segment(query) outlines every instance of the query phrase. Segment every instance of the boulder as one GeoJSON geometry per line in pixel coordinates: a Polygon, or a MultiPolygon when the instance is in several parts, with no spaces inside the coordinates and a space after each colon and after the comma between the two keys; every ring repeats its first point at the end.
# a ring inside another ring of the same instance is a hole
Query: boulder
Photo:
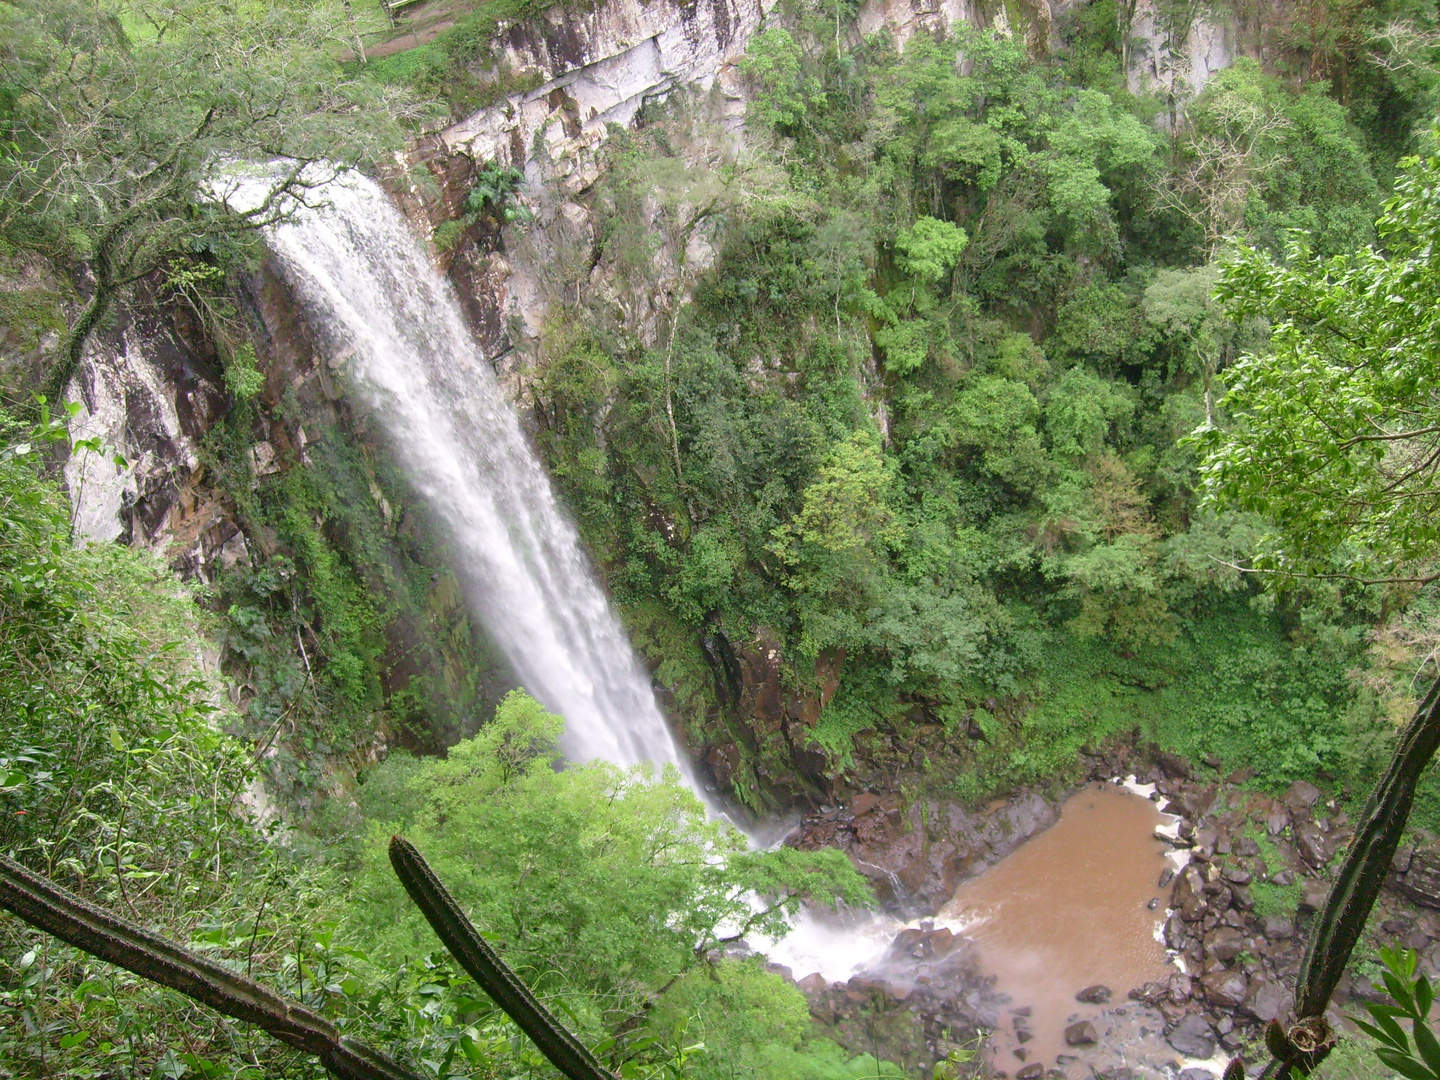
{"type": "Polygon", "coordinates": [[[1016,1080],[1041,1080],[1045,1072],[1044,1066],[1040,1062],[1036,1062],[1023,1066],[1016,1074],[1016,1080]]]}
{"type": "Polygon", "coordinates": [[[1179,972],[1175,972],[1168,978],[1168,996],[1171,1003],[1177,1006],[1185,1005],[1193,997],[1193,982],[1189,975],[1179,972]]]}
{"type": "Polygon", "coordinates": [[[1177,951],[1184,947],[1186,935],[1186,925],[1184,920],[1178,912],[1172,912],[1166,919],[1163,934],[1165,947],[1170,950],[1177,951]]]}
{"type": "Polygon", "coordinates": [[[1087,1020],[1072,1023],[1064,1029],[1064,1036],[1066,1044],[1070,1046],[1088,1046],[1096,1044],[1099,1040],[1099,1035],[1093,1023],[1087,1020]]]}
{"type": "Polygon", "coordinates": [[[1248,982],[1243,972],[1220,969],[1205,975],[1200,981],[1205,998],[1214,1005],[1222,1009],[1234,1009],[1244,1003],[1248,990],[1248,982]]]}
{"type": "Polygon", "coordinates": [[[1193,771],[1188,762],[1176,755],[1163,751],[1158,751],[1155,755],[1154,760],[1156,765],[1165,778],[1175,780],[1183,780],[1191,778],[1193,771]]]}
{"type": "Polygon", "coordinates": [[[1301,780],[1293,783],[1282,798],[1284,805],[1292,811],[1311,808],[1319,799],[1321,794],[1320,789],[1305,781],[1301,780]]]}
{"type": "Polygon", "coordinates": [[[1270,1020],[1280,1018],[1286,1013],[1291,1001],[1291,995],[1284,986],[1264,976],[1259,976],[1252,981],[1243,1004],[1244,1010],[1259,1021],[1268,1023],[1270,1020]]]}
{"type": "Polygon", "coordinates": [[[1293,937],[1294,933],[1293,921],[1286,917],[1278,915],[1270,915],[1265,917],[1262,924],[1264,936],[1271,940],[1284,940],[1293,937]]]}
{"type": "Polygon", "coordinates": [[[1207,1069],[1196,1067],[1191,1067],[1180,1071],[1178,1080],[1216,1080],[1214,1073],[1207,1069]]]}
{"type": "Polygon", "coordinates": [[[828,984],[824,977],[819,972],[815,972],[800,980],[797,985],[805,994],[813,994],[820,993],[826,990],[828,984]]]}
{"type": "Polygon", "coordinates": [[[1403,895],[1423,906],[1440,909],[1440,850],[1428,846],[1415,850],[1412,854],[1406,871],[1398,877],[1397,888],[1403,895]]]}
{"type": "Polygon", "coordinates": [[[1076,1000],[1083,1003],[1096,1004],[1106,1004],[1111,1000],[1112,992],[1109,987],[1100,984],[1096,984],[1084,988],[1075,995],[1076,1000]]]}
{"type": "Polygon", "coordinates": [[[1332,838],[1328,836],[1313,822],[1306,822],[1297,826],[1294,831],[1295,846],[1300,855],[1309,865],[1318,869],[1326,866],[1334,855],[1335,847],[1332,838]]]}
{"type": "Polygon", "coordinates": [[[1417,847],[1413,844],[1406,844],[1398,848],[1391,862],[1391,869],[1397,873],[1404,874],[1409,870],[1417,847]]]}
{"type": "Polygon", "coordinates": [[[1185,867],[1177,879],[1172,895],[1172,906],[1178,909],[1184,922],[1196,922],[1203,916],[1207,902],[1204,893],[1205,882],[1198,868],[1192,864],[1185,867]]]}
{"type": "Polygon", "coordinates": [[[1166,1036],[1166,1040],[1177,1052],[1190,1057],[1205,1059],[1213,1057],[1215,1050],[1215,1031],[1203,1015],[1192,1013],[1183,1017],[1166,1036]]]}
{"type": "Polygon", "coordinates": [[[1219,926],[1204,937],[1204,947],[1207,954],[1222,963],[1227,963],[1236,958],[1245,948],[1245,939],[1239,930],[1228,926],[1219,926]]]}
{"type": "Polygon", "coordinates": [[[1191,821],[1198,821],[1213,806],[1217,793],[1216,787],[1188,788],[1176,794],[1174,801],[1176,811],[1191,821]]]}
{"type": "Polygon", "coordinates": [[[1298,912],[1303,913],[1308,913],[1320,910],[1324,905],[1329,892],[1329,887],[1327,883],[1313,879],[1305,879],[1303,883],[1301,898],[1298,904],[1298,912]]]}
{"type": "Polygon", "coordinates": [[[1130,989],[1127,994],[1128,999],[1153,1006],[1158,1004],[1168,993],[1167,985],[1157,982],[1147,982],[1141,986],[1130,989]]]}

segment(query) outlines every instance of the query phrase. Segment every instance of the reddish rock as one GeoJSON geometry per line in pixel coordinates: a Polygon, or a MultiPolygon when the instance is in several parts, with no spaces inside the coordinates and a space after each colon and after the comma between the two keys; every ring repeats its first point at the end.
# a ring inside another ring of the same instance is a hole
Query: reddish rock
{"type": "Polygon", "coordinates": [[[1199,981],[1205,997],[1211,1004],[1223,1009],[1235,1009],[1245,1001],[1248,990],[1248,982],[1243,972],[1220,969],[1206,975],[1199,981]]]}
{"type": "Polygon", "coordinates": [[[1301,856],[1309,865],[1318,869],[1327,865],[1335,853],[1335,844],[1333,839],[1325,834],[1314,822],[1304,822],[1294,829],[1295,846],[1301,856]]]}
{"type": "Polygon", "coordinates": [[[1245,939],[1238,929],[1227,926],[1221,926],[1206,936],[1204,940],[1205,951],[1211,957],[1223,963],[1227,963],[1239,955],[1245,948],[1245,939]]]}

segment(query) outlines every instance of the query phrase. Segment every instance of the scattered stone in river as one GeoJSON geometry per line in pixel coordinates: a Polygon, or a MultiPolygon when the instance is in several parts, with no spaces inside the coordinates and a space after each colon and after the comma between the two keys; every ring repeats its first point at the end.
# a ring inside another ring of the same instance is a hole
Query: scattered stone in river
{"type": "Polygon", "coordinates": [[[1147,902],[1146,906],[1147,910],[1155,911],[1159,905],[1159,900],[1157,897],[1153,897],[1147,902]]]}
{"type": "Polygon", "coordinates": [[[1039,1080],[1044,1075],[1045,1071],[1044,1066],[1038,1062],[1035,1062],[1025,1066],[1016,1072],[1016,1080],[1039,1080]]]}
{"type": "Polygon", "coordinates": [[[1164,888],[1170,885],[1175,876],[1175,870],[1170,867],[1166,867],[1161,873],[1157,884],[1159,888],[1164,888]]]}
{"type": "Polygon", "coordinates": [[[1085,1020],[1072,1024],[1065,1028],[1064,1035],[1066,1044],[1070,1046],[1088,1046],[1096,1044],[1099,1040],[1098,1032],[1092,1022],[1085,1020]]]}
{"type": "Polygon", "coordinates": [[[1206,1018],[1198,1014],[1192,1013],[1185,1016],[1166,1037],[1167,1042],[1178,1052],[1187,1056],[1204,1059],[1212,1057],[1215,1052],[1215,1032],[1206,1018]]]}
{"type": "Polygon", "coordinates": [[[1111,1000],[1112,992],[1110,988],[1100,983],[1083,988],[1074,996],[1077,1001],[1090,1004],[1106,1004],[1111,1000]]]}

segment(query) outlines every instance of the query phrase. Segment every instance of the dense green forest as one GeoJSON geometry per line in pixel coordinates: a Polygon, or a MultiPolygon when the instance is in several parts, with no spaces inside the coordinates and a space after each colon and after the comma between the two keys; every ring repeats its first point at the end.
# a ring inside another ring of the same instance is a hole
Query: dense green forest
{"type": "MultiPolygon", "coordinates": [[[[519,390],[539,447],[692,750],[733,750],[720,791],[756,817],[880,785],[972,803],[1031,784],[1056,793],[1079,777],[1080,753],[1109,742],[1150,744],[1272,792],[1300,779],[1324,782],[1344,806],[1362,801],[1435,664],[1434,371],[1440,42],[1433,5],[1320,1],[1288,21],[1266,64],[1239,56],[1193,97],[1127,88],[1129,6],[1109,0],[1071,6],[1048,40],[961,24],[944,34],[860,35],[855,6],[786,0],[746,47],[744,139],[724,129],[717,95],[677,92],[610,136],[589,200],[602,227],[595,248],[556,253],[557,295],[519,390]],[[784,694],[816,707],[810,723],[751,724],[741,709],[740,656],[758,640],[779,651],[784,694]]],[[[796,985],[723,948],[736,929],[777,931],[802,902],[872,902],[841,852],[753,851],[671,772],[560,763],[561,719],[485,674],[398,686],[385,659],[394,626],[430,626],[444,545],[402,542],[380,491],[411,500],[394,468],[336,431],[307,460],[259,477],[247,452],[269,403],[243,285],[264,258],[259,233],[325,179],[296,167],[256,213],[234,215],[206,198],[216,162],[275,157],[392,173],[405,139],[528,86],[522,73],[486,79],[496,27],[543,10],[531,0],[464,6],[433,40],[365,62],[363,36],[386,31],[378,4],[15,0],[0,3],[0,334],[44,359],[6,372],[0,447],[0,835],[5,853],[111,908],[278,987],[427,1076],[547,1076],[545,1061],[437,945],[387,869],[384,842],[403,830],[507,959],[621,1076],[835,1080],[904,1075],[898,1065],[845,1050],[816,1030],[796,985]],[[271,550],[202,584],[181,584],[161,558],[119,545],[76,544],[60,464],[114,450],[68,436],[62,394],[90,339],[124,303],[191,311],[223,368],[226,408],[204,447],[210,483],[271,550]],[[429,754],[364,757],[377,729],[429,754]]],[[[295,1077],[324,1075],[315,1061],[5,918],[0,921],[0,1075],[20,1077],[295,1077]]],[[[482,162],[454,220],[435,229],[436,244],[525,242],[519,174],[482,162]]],[[[1162,3],[1156,18],[1182,39],[1199,6],[1162,3]]],[[[1429,785],[1414,821],[1440,829],[1440,788],[1429,785]]],[[[1213,17],[1244,21],[1245,4],[1214,3],[1213,17]]]]}

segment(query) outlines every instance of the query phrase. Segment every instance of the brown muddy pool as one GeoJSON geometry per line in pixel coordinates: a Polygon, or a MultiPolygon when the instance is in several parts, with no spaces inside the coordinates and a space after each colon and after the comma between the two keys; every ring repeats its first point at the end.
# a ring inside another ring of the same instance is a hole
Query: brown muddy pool
{"type": "Polygon", "coordinates": [[[1069,1024],[1096,1016],[1107,1006],[1077,1003],[1076,992],[1099,983],[1113,990],[1110,1006],[1125,1005],[1128,989],[1163,976],[1166,960],[1156,932],[1163,919],[1165,899],[1157,881],[1168,864],[1163,843],[1153,836],[1163,817],[1154,803],[1117,785],[1097,783],[1080,790],[1065,803],[1058,822],[978,877],[959,887],[936,921],[964,930],[978,944],[983,970],[997,977],[997,988],[1013,999],[1002,1011],[1000,1027],[987,1042],[994,1067],[1012,1074],[1033,1061],[1054,1068],[1059,1054],[1085,1054],[1065,1044],[1064,1030],[1069,1024]],[[1016,1022],[1032,1036],[1022,1044],[1016,1022]],[[1160,898],[1154,911],[1146,907],[1152,898],[1160,898]]]}

